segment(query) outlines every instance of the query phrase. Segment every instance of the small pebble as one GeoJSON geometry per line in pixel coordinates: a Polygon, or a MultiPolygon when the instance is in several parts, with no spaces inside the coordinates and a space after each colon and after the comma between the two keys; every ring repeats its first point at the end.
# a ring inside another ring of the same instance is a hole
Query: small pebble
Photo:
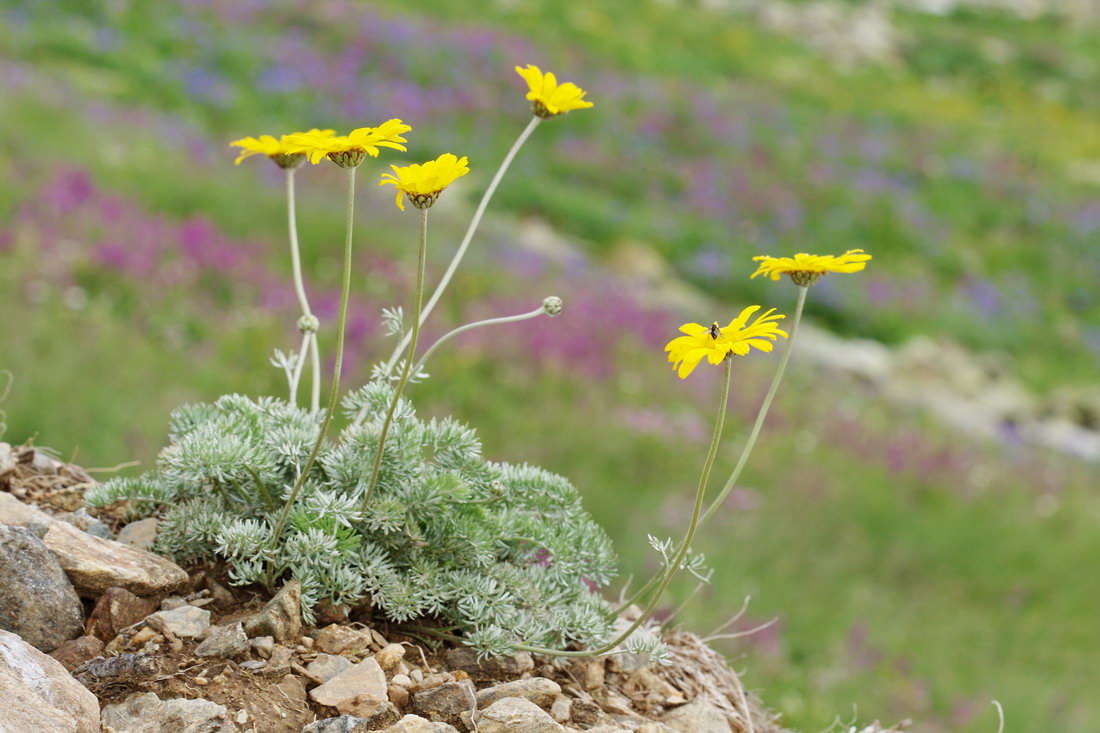
{"type": "Polygon", "coordinates": [[[389,670],[394,668],[402,659],[405,653],[405,648],[399,644],[389,644],[381,649],[375,654],[375,658],[383,670],[389,670]]]}
{"type": "Polygon", "coordinates": [[[423,672],[418,668],[413,668],[409,675],[414,683],[420,683],[424,678],[423,672]]]}
{"type": "Polygon", "coordinates": [[[243,725],[247,723],[249,719],[249,714],[247,710],[241,709],[238,713],[235,718],[235,722],[238,724],[243,725]]]}
{"type": "Polygon", "coordinates": [[[205,677],[195,677],[193,680],[194,683],[200,686],[204,686],[210,683],[205,677]]]}
{"type": "Polygon", "coordinates": [[[406,689],[391,684],[387,689],[387,693],[389,700],[400,708],[404,708],[408,706],[410,698],[410,693],[406,689]]]}
{"type": "Polygon", "coordinates": [[[274,648],[274,638],[270,636],[261,636],[252,639],[251,644],[259,656],[266,658],[270,657],[274,648]]]}
{"type": "Polygon", "coordinates": [[[253,670],[257,670],[261,669],[266,666],[267,662],[262,660],[247,660],[249,661],[241,662],[239,666],[244,669],[253,670]]]}
{"type": "Polygon", "coordinates": [[[395,674],[391,681],[393,685],[407,689],[412,687],[413,682],[407,674],[395,674]]]}
{"type": "Polygon", "coordinates": [[[315,641],[312,637],[306,636],[302,636],[300,640],[301,645],[308,649],[312,649],[314,645],[315,641]]]}

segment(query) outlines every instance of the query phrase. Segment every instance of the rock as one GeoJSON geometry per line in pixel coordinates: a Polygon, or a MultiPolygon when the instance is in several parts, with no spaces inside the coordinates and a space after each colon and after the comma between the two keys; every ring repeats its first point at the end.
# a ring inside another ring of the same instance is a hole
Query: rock
{"type": "Polygon", "coordinates": [[[72,677],[60,662],[39,651],[15,634],[0,630],[0,700],[3,704],[2,721],[5,730],[16,732],[97,733],[100,729],[99,705],[95,696],[72,677]]]}
{"type": "Polygon", "coordinates": [[[591,659],[580,665],[580,681],[585,690],[589,691],[593,691],[603,686],[606,672],[605,663],[605,659],[591,659]]]}
{"type": "Polygon", "coordinates": [[[104,647],[104,642],[94,636],[86,635],[65,642],[48,654],[58,661],[70,672],[89,660],[101,654],[104,647]]]}
{"type": "Polygon", "coordinates": [[[475,650],[468,648],[448,649],[445,655],[445,662],[451,669],[465,671],[474,681],[485,681],[515,679],[534,669],[534,663],[531,655],[525,652],[519,652],[505,657],[493,657],[480,661],[475,650]]]}
{"type": "Polygon", "coordinates": [[[393,669],[403,658],[405,653],[405,647],[400,644],[388,644],[375,654],[375,659],[384,670],[389,671],[393,669]]]}
{"type": "Polygon", "coordinates": [[[595,725],[598,721],[602,710],[593,700],[574,699],[571,708],[571,720],[573,724],[588,727],[595,725]]]}
{"type": "Polygon", "coordinates": [[[44,536],[50,525],[54,521],[51,516],[43,512],[32,504],[24,503],[8,492],[0,491],[0,524],[24,527],[32,531],[38,537],[44,536]]]}
{"type": "Polygon", "coordinates": [[[398,673],[392,677],[391,682],[393,685],[407,689],[411,688],[413,686],[413,682],[409,676],[405,674],[398,673]]]}
{"type": "Polygon", "coordinates": [[[673,709],[662,718],[661,722],[673,730],[682,733],[731,733],[731,729],[725,715],[716,707],[704,698],[700,697],[687,704],[673,709]]]}
{"type": "Polygon", "coordinates": [[[550,713],[554,720],[563,724],[570,721],[571,715],[572,699],[560,695],[552,704],[550,708],[550,713]]]}
{"type": "Polygon", "coordinates": [[[270,636],[262,636],[251,639],[251,645],[258,655],[266,659],[270,657],[274,649],[274,638],[270,636]]]}
{"type": "Polygon", "coordinates": [[[538,706],[549,708],[561,691],[560,686],[552,680],[540,677],[533,677],[504,683],[478,691],[476,696],[478,708],[485,708],[504,698],[520,698],[528,700],[538,706]]]}
{"type": "Polygon", "coordinates": [[[181,596],[176,595],[174,596],[170,596],[161,600],[160,607],[160,611],[171,611],[182,607],[188,605],[187,601],[181,596]]]}
{"type": "Polygon", "coordinates": [[[114,638],[125,628],[141,621],[156,610],[156,604],[149,600],[141,598],[122,588],[112,587],[107,589],[97,602],[87,623],[87,633],[95,636],[105,642],[114,638]]]}
{"type": "Polygon", "coordinates": [[[210,625],[210,611],[189,605],[185,605],[169,611],[159,611],[147,617],[146,622],[149,626],[162,633],[180,638],[198,639],[203,637],[210,625]]]}
{"type": "Polygon", "coordinates": [[[448,682],[432,689],[419,691],[412,695],[412,708],[414,712],[435,722],[444,722],[456,726],[462,725],[461,713],[475,713],[478,705],[472,681],[468,679],[456,682],[448,682]]]}
{"type": "Polygon", "coordinates": [[[367,730],[376,730],[397,722],[402,717],[394,703],[384,699],[380,700],[369,695],[359,695],[341,702],[337,706],[338,712],[354,716],[367,722],[367,730]]]}
{"type": "Polygon", "coordinates": [[[635,733],[675,733],[668,726],[662,723],[650,721],[639,726],[635,729],[635,733]]]}
{"type": "Polygon", "coordinates": [[[140,550],[150,550],[157,536],[159,522],[154,516],[125,525],[119,532],[116,541],[122,544],[130,546],[140,550]]]}
{"type": "Polygon", "coordinates": [[[627,728],[623,728],[613,725],[602,725],[588,729],[587,733],[632,733],[632,730],[627,728]]]}
{"type": "Polygon", "coordinates": [[[403,709],[408,706],[410,699],[410,694],[408,689],[391,683],[387,689],[387,693],[389,700],[399,707],[403,709]]]}
{"type": "Polygon", "coordinates": [[[292,651],[288,648],[280,645],[276,645],[273,650],[264,670],[264,675],[282,675],[288,673],[291,667],[291,663],[292,651]]]}
{"type": "Polygon", "coordinates": [[[377,728],[370,728],[366,719],[348,715],[342,715],[337,717],[318,720],[302,728],[301,733],[367,733],[377,728]]]}
{"type": "Polygon", "coordinates": [[[195,655],[202,657],[208,657],[229,658],[242,653],[248,649],[250,645],[241,623],[239,622],[233,624],[214,627],[209,635],[194,651],[195,655]]]}
{"type": "Polygon", "coordinates": [[[407,715],[394,725],[384,729],[381,733],[459,733],[455,727],[445,723],[429,721],[421,717],[412,714],[407,715]]]}
{"type": "Polygon", "coordinates": [[[41,540],[29,528],[0,525],[0,628],[17,634],[24,640],[42,651],[51,651],[65,641],[79,636],[83,631],[83,607],[71,583],[60,565],[41,540]]]}
{"type": "Polygon", "coordinates": [[[89,535],[64,522],[53,522],[42,540],[56,557],[79,593],[89,597],[96,597],[110,587],[122,587],[138,595],[148,595],[174,589],[188,582],[188,576],[182,569],[167,559],[114,542],[89,535]]]}
{"type": "Polygon", "coordinates": [[[420,690],[425,690],[441,686],[446,683],[455,681],[454,675],[448,672],[439,672],[423,677],[417,685],[420,690]]]}
{"type": "Polygon", "coordinates": [[[226,707],[204,699],[189,699],[177,698],[163,701],[154,693],[132,694],[121,703],[105,706],[102,715],[103,733],[213,733],[235,733],[238,729],[231,720],[226,707]]]}
{"type": "Polygon", "coordinates": [[[328,681],[340,673],[353,666],[353,663],[345,657],[321,653],[306,667],[308,673],[323,683],[328,681]]]}
{"type": "Polygon", "coordinates": [[[264,636],[271,636],[278,642],[292,641],[301,635],[301,584],[297,581],[290,581],[257,613],[244,621],[244,630],[249,637],[264,636]]]}
{"type": "Polygon", "coordinates": [[[386,699],[387,684],[385,674],[374,658],[369,658],[344,670],[310,692],[310,697],[318,704],[335,707],[337,703],[362,694],[369,695],[379,699],[386,699]]]}
{"type": "Polygon", "coordinates": [[[518,698],[502,698],[480,712],[478,719],[478,733],[563,733],[565,729],[548,714],[529,700],[518,698]]]}
{"type": "Polygon", "coordinates": [[[246,660],[238,665],[243,669],[254,671],[261,670],[267,666],[266,660],[246,660]]]}
{"type": "Polygon", "coordinates": [[[337,624],[332,624],[322,629],[318,634],[315,641],[315,648],[322,652],[337,655],[359,651],[370,645],[372,638],[369,632],[337,624]]]}
{"type": "Polygon", "coordinates": [[[87,534],[109,540],[113,539],[113,534],[108,526],[100,520],[88,514],[86,507],[81,507],[73,512],[67,512],[60,514],[55,517],[56,520],[67,522],[87,534]]]}
{"type": "Polygon", "coordinates": [[[611,672],[628,674],[648,667],[651,663],[651,659],[649,655],[645,653],[631,652],[619,652],[611,655],[607,661],[607,666],[611,672]]]}

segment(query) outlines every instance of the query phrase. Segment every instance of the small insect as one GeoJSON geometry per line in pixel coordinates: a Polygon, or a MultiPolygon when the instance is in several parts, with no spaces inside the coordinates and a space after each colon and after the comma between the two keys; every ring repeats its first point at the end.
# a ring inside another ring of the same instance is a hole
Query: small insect
{"type": "Polygon", "coordinates": [[[713,339],[716,340],[721,336],[720,328],[717,322],[714,322],[709,328],[708,330],[713,339]]]}

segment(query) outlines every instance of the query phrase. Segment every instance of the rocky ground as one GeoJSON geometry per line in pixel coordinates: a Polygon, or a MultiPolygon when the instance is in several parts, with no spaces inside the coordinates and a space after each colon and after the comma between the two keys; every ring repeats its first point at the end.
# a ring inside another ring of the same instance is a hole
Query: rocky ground
{"type": "MultiPolygon", "coordinates": [[[[481,661],[469,648],[428,645],[363,613],[331,612],[320,627],[303,627],[298,586],[292,581],[270,598],[262,590],[231,588],[214,565],[184,569],[146,550],[156,537],[155,519],[123,525],[109,512],[94,517],[83,510],[82,491],[94,481],[87,473],[28,445],[16,448],[0,442],[0,700],[6,701],[0,732],[227,733],[233,731],[335,733],[386,731],[390,733],[565,733],[569,731],[661,733],[783,733],[777,719],[749,695],[721,657],[690,632],[666,632],[673,664],[659,667],[640,655],[625,653],[599,659],[552,660],[523,653],[481,661]]],[[[890,733],[876,724],[858,733],[890,733]]]]}

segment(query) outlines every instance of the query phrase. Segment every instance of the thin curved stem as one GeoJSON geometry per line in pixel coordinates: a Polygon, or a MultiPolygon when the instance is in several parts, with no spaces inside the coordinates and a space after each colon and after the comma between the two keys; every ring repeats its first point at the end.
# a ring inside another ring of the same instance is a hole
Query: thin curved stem
{"type": "MultiPolygon", "coordinates": [[[[504,176],[517,154],[542,119],[533,115],[531,120],[512,145],[483,195],[456,252],[424,308],[418,320],[418,324],[422,325],[437,304],[464,256],[478,228],[489,203],[504,176]]],[[[385,373],[390,374],[405,352],[411,339],[411,334],[407,333],[401,340],[386,364],[385,373]]],[[[366,416],[365,406],[355,417],[353,424],[360,425],[366,416]]]]}
{"type": "Polygon", "coordinates": [[[309,332],[304,332],[301,346],[294,370],[290,377],[290,402],[295,405],[297,404],[297,392],[304,365],[306,354],[310,346],[313,334],[309,332]]]}
{"type": "Polygon", "coordinates": [[[487,326],[519,322],[538,317],[546,312],[544,305],[527,313],[510,316],[492,318],[474,322],[458,327],[443,335],[427,349],[411,370],[412,375],[419,374],[429,357],[444,343],[454,337],[469,330],[487,326]]]}
{"type": "Polygon", "coordinates": [[[328,431],[337,402],[342,368],[347,313],[351,279],[356,167],[346,168],[348,176],[346,212],[346,227],[341,298],[338,321],[336,353],[331,390],[327,407],[318,436],[304,466],[298,476],[277,522],[272,538],[272,546],[275,546],[280,538],[292,507],[315,462],[328,431]]]}
{"type": "Polygon", "coordinates": [[[311,371],[315,375],[312,383],[310,405],[311,412],[316,413],[319,409],[320,404],[321,370],[319,352],[319,348],[317,334],[313,332],[310,344],[311,371]]]}
{"type": "Polygon", "coordinates": [[[426,266],[427,228],[428,209],[421,209],[420,236],[417,278],[414,299],[414,317],[412,330],[411,347],[382,426],[371,475],[361,508],[365,513],[372,497],[378,479],[384,448],[395,411],[409,377],[419,338],[421,318],[420,318],[426,266]]]}
{"type": "Polygon", "coordinates": [[[710,446],[699,481],[695,497],[691,522],[680,548],[665,570],[659,587],[639,617],[616,639],[595,650],[576,651],[556,650],[517,644],[515,649],[532,653],[559,656],[599,656],[613,650],[630,637],[652,615],[659,601],[679,569],[693,541],[700,522],[700,515],[709,478],[717,454],[726,414],[732,371],[732,358],[727,356],[724,366],[724,374],[721,399],[710,446]]]}
{"type": "MultiPolygon", "coordinates": [[[[312,318],[313,316],[304,287],[296,219],[295,168],[287,168],[286,173],[286,184],[288,231],[291,254],[293,281],[303,317],[312,318]]],[[[303,364],[306,358],[306,347],[312,347],[315,357],[311,365],[313,385],[312,394],[318,396],[311,402],[311,409],[315,412],[318,408],[321,375],[316,341],[304,338],[302,349],[299,354],[299,363],[303,364]]],[[[297,389],[301,372],[300,368],[291,387],[291,402],[297,404],[297,389]]]]}
{"type": "Polygon", "coordinates": [[[779,364],[768,391],[761,406],[752,430],[736,465],[728,480],[702,517],[701,522],[704,522],[714,514],[722,504],[735,485],[750,456],[761,431],[771,405],[785,372],[791,353],[798,326],[800,322],[809,286],[800,286],[798,298],[787,341],[779,364]]]}

